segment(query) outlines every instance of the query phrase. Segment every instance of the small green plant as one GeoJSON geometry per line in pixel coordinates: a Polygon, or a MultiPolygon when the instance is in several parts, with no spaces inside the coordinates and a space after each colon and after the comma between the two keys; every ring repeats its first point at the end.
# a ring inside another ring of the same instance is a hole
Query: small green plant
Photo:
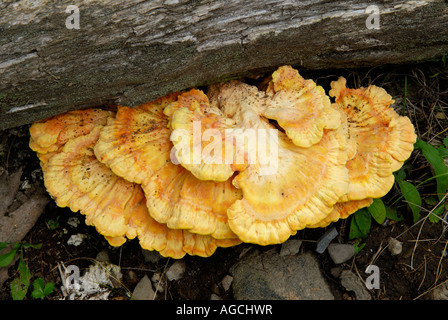
{"type": "Polygon", "coordinates": [[[373,203],[369,207],[358,210],[353,216],[351,221],[350,230],[349,236],[350,240],[364,238],[369,234],[371,227],[372,219],[381,225],[387,217],[388,218],[396,220],[398,218],[393,210],[387,210],[384,202],[380,199],[373,199],[373,203]]]}
{"type": "Polygon", "coordinates": [[[58,228],[59,226],[60,228],[59,218],[61,217],[57,216],[56,219],[50,219],[47,223],[47,225],[50,230],[54,230],[58,228]]]}
{"type": "Polygon", "coordinates": [[[44,280],[43,279],[39,277],[40,278],[35,279],[33,283],[33,290],[31,294],[34,299],[43,299],[53,292],[54,288],[54,284],[50,282],[45,284],[44,280]]]}
{"type": "MultiPolygon", "coordinates": [[[[7,267],[13,260],[17,253],[19,254],[19,260],[17,272],[18,272],[18,277],[13,280],[10,285],[10,289],[13,300],[23,300],[27,293],[30,285],[31,273],[29,268],[23,256],[23,250],[29,248],[40,249],[43,244],[31,244],[24,242],[11,243],[5,242],[0,242],[0,250],[11,247],[9,251],[1,255],[0,256],[0,267],[7,267]]],[[[43,285],[43,280],[39,278],[33,282],[34,288],[32,296],[43,299],[46,296],[52,292],[54,285],[51,284],[43,285]]]]}

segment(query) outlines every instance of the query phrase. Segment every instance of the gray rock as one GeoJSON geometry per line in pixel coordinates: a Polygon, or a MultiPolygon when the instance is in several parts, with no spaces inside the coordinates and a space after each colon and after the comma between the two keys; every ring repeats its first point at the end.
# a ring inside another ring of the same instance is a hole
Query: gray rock
{"type": "Polygon", "coordinates": [[[341,285],[345,287],[347,291],[353,291],[355,294],[357,300],[371,300],[372,298],[370,294],[366,288],[365,283],[352,272],[349,270],[343,270],[340,276],[340,281],[341,285]]]}
{"type": "Polygon", "coordinates": [[[320,253],[321,254],[323,253],[331,242],[338,234],[337,230],[333,227],[325,232],[317,241],[316,252],[320,253]]]}
{"type": "Polygon", "coordinates": [[[169,268],[166,273],[166,276],[169,281],[172,281],[181,279],[185,271],[185,262],[182,260],[178,260],[172,264],[169,268]]]}
{"type": "Polygon", "coordinates": [[[139,282],[136,286],[133,291],[133,298],[136,300],[154,300],[155,297],[155,293],[152,286],[151,280],[149,279],[147,275],[145,275],[139,282]]]}
{"type": "Polygon", "coordinates": [[[151,279],[151,280],[153,283],[155,290],[162,293],[165,291],[165,286],[164,279],[161,275],[161,274],[157,272],[158,273],[154,273],[151,279]]]}
{"type": "Polygon", "coordinates": [[[221,285],[225,291],[228,291],[233,281],[233,277],[229,275],[226,275],[221,281],[221,285]]]}
{"type": "Polygon", "coordinates": [[[164,258],[159,252],[154,250],[154,251],[145,250],[143,249],[142,251],[145,262],[153,263],[157,263],[160,260],[164,258]]]}
{"type": "Polygon", "coordinates": [[[334,297],[320,270],[319,265],[314,255],[309,253],[297,255],[290,255],[282,256],[273,249],[264,253],[256,253],[246,256],[240,261],[231,267],[230,271],[234,278],[232,285],[234,298],[238,300],[333,300],[334,297]]]}
{"type": "Polygon", "coordinates": [[[108,253],[107,249],[105,249],[101,251],[97,254],[96,259],[97,261],[104,262],[110,262],[109,254],[108,253]]]}
{"type": "Polygon", "coordinates": [[[436,287],[432,291],[430,295],[430,298],[433,300],[448,300],[448,283],[446,282],[436,287]]]}
{"type": "Polygon", "coordinates": [[[389,251],[392,256],[401,254],[402,250],[402,245],[403,243],[391,237],[389,238],[388,249],[389,251]]]}
{"type": "Polygon", "coordinates": [[[292,255],[294,255],[298,253],[300,249],[302,242],[301,240],[290,239],[282,244],[281,248],[280,253],[281,256],[292,255]]]}
{"type": "Polygon", "coordinates": [[[333,243],[335,244],[330,244],[328,247],[328,252],[331,258],[335,264],[339,264],[343,263],[347,261],[353,257],[355,253],[355,249],[353,245],[349,244],[341,244],[333,243]]]}

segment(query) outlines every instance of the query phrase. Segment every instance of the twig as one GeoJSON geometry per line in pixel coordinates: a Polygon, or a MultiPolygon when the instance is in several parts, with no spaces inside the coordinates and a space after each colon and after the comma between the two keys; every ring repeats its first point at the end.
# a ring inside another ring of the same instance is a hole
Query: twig
{"type": "MultiPolygon", "coordinates": [[[[446,198],[448,194],[447,192],[444,196],[434,208],[430,211],[428,215],[426,215],[423,219],[422,218],[423,222],[420,228],[417,236],[417,240],[418,240],[421,234],[424,224],[430,215],[433,215],[437,217],[439,216],[433,214],[433,211],[442,203],[443,203],[446,198]]],[[[415,253],[418,242],[419,241],[416,241],[412,252],[411,259],[411,266],[412,270],[413,268],[414,252],[415,253]]]]}
{"type": "Polygon", "coordinates": [[[445,280],[445,281],[437,285],[432,288],[429,289],[413,299],[414,300],[416,300],[420,298],[430,292],[434,290],[440,286],[441,286],[448,282],[448,280],[445,280]]]}
{"type": "Polygon", "coordinates": [[[427,271],[426,265],[427,265],[426,261],[426,257],[424,254],[423,258],[424,256],[424,272],[423,277],[418,287],[417,291],[419,291],[424,282],[424,281],[426,277],[426,269],[427,271]]]}
{"type": "Polygon", "coordinates": [[[65,273],[63,273],[61,269],[61,265],[64,266],[64,270],[66,268],[62,262],[61,263],[57,265],[58,271],[59,269],[59,274],[61,278],[62,282],[62,285],[61,290],[64,297],[67,297],[69,294],[69,288],[66,287],[66,280],[65,273]]]}
{"type": "Polygon", "coordinates": [[[443,250],[440,257],[436,272],[436,278],[434,283],[435,285],[438,281],[442,271],[441,268],[442,261],[445,253],[447,249],[448,241],[448,239],[446,242],[443,250]]]}

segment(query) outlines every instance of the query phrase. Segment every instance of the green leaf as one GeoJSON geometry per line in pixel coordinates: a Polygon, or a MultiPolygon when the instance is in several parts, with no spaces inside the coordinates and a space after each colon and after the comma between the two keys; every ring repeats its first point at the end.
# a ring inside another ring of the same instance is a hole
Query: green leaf
{"type": "Polygon", "coordinates": [[[382,200],[380,199],[373,199],[373,202],[367,209],[371,215],[378,224],[382,224],[385,221],[386,217],[386,208],[382,200]]]}
{"type": "Polygon", "coordinates": [[[361,243],[361,241],[358,241],[353,245],[355,249],[355,254],[357,254],[363,249],[366,244],[367,243],[361,243]]]}
{"type": "Polygon", "coordinates": [[[397,179],[397,182],[402,193],[404,197],[407,201],[410,208],[412,210],[414,223],[415,222],[417,222],[420,217],[420,209],[422,202],[420,195],[418,191],[415,186],[407,181],[403,180],[397,179]]]}
{"type": "Polygon", "coordinates": [[[27,264],[26,263],[23,259],[20,259],[18,268],[19,276],[19,277],[13,280],[10,285],[11,293],[13,300],[23,300],[26,295],[27,292],[30,284],[30,271],[27,264]]]}
{"type": "Polygon", "coordinates": [[[349,235],[350,240],[358,238],[365,238],[368,234],[370,230],[371,224],[371,217],[370,213],[365,209],[367,208],[363,208],[359,210],[352,216],[352,217],[349,235]]]}
{"type": "Polygon", "coordinates": [[[41,278],[37,278],[33,283],[33,288],[34,288],[31,294],[34,299],[43,299],[52,292],[54,288],[54,284],[50,282],[50,283],[45,284],[43,279],[41,278]]]}
{"type": "Polygon", "coordinates": [[[17,249],[13,249],[7,253],[0,255],[0,267],[5,267],[9,265],[12,261],[13,260],[15,255],[17,251],[17,249]]]}
{"type": "Polygon", "coordinates": [[[439,146],[437,149],[437,150],[442,158],[448,158],[448,149],[445,147],[439,146]]]}
{"type": "Polygon", "coordinates": [[[398,216],[397,210],[395,208],[387,207],[386,208],[386,217],[391,220],[396,221],[402,221],[404,218],[402,216],[398,216]]]}
{"type": "Polygon", "coordinates": [[[50,282],[45,285],[44,292],[45,296],[47,296],[53,292],[54,288],[54,283],[50,282]]]}
{"type": "Polygon", "coordinates": [[[428,196],[424,198],[424,201],[429,205],[433,206],[437,205],[439,201],[437,197],[435,196],[428,196]]]}
{"type": "Polygon", "coordinates": [[[443,198],[448,189],[448,167],[446,166],[442,157],[435,147],[421,140],[417,140],[414,146],[418,149],[422,151],[422,153],[426,159],[430,164],[434,170],[437,183],[437,192],[439,200],[443,198]]]}
{"type": "Polygon", "coordinates": [[[441,217],[442,215],[445,211],[445,209],[443,205],[441,205],[433,210],[429,217],[429,221],[435,223],[437,223],[441,220],[437,217],[441,217]]]}
{"type": "Polygon", "coordinates": [[[401,167],[396,173],[397,178],[401,180],[404,180],[406,177],[406,173],[404,167],[401,167]]]}
{"type": "Polygon", "coordinates": [[[0,250],[1,250],[7,247],[8,246],[14,244],[12,243],[4,242],[0,242],[0,250]]]}
{"type": "Polygon", "coordinates": [[[38,278],[34,280],[33,285],[32,297],[35,299],[39,299],[37,298],[43,299],[45,296],[44,292],[45,284],[43,279],[42,278],[38,278]]]}
{"type": "Polygon", "coordinates": [[[25,248],[28,248],[41,249],[42,245],[41,243],[39,244],[35,244],[23,243],[23,247],[25,248]]]}
{"type": "Polygon", "coordinates": [[[443,143],[446,149],[447,147],[448,149],[448,136],[443,139],[443,143]]]}

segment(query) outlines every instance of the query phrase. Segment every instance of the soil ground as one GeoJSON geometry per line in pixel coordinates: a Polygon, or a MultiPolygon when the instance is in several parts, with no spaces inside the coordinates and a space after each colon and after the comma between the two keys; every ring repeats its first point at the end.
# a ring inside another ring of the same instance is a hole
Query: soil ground
{"type": "MultiPolygon", "coordinates": [[[[399,222],[388,220],[382,225],[373,222],[369,235],[360,242],[366,244],[359,253],[346,263],[336,267],[326,252],[317,255],[324,273],[337,299],[354,299],[353,294],[341,287],[334,276],[335,268],[351,270],[365,280],[368,276],[364,271],[369,264],[378,265],[380,272],[380,289],[370,291],[374,299],[402,300],[419,299],[433,299],[432,289],[445,285],[448,280],[448,266],[446,222],[432,223],[427,217],[430,208],[424,200],[420,221],[413,223],[412,215],[406,203],[401,199],[394,205],[403,220],[399,222]],[[403,242],[402,254],[392,256],[386,247],[391,237],[403,242]]],[[[38,277],[55,284],[55,289],[48,299],[60,299],[62,295],[60,288],[62,284],[58,266],[75,264],[83,270],[90,265],[100,251],[107,250],[111,262],[120,266],[123,274],[122,285],[110,295],[110,299],[128,299],[127,290],[132,291],[139,280],[146,274],[151,278],[154,272],[163,273],[175,260],[163,258],[153,262],[146,260],[137,240],[129,241],[119,248],[110,247],[104,239],[94,228],[85,225],[83,216],[68,209],[57,207],[54,201],[50,201],[42,215],[23,241],[34,244],[41,243],[42,249],[26,249],[24,255],[31,272],[32,280],[38,277]],[[77,233],[87,234],[87,239],[79,246],[67,245],[68,238],[77,233]],[[76,228],[67,223],[70,217],[77,217],[81,223],[76,228]]],[[[330,81],[336,80],[338,76],[346,76],[349,86],[366,86],[372,83],[385,88],[396,99],[395,110],[404,110],[414,124],[420,139],[438,145],[446,135],[448,108],[448,78],[447,67],[440,60],[417,65],[385,66],[371,69],[314,71],[300,70],[303,76],[314,80],[328,91],[330,81]]],[[[254,246],[263,251],[281,246],[262,247],[249,244],[242,244],[232,248],[219,248],[211,258],[185,256],[186,271],[181,280],[169,282],[162,276],[166,289],[156,299],[209,299],[213,293],[224,299],[233,299],[231,290],[225,291],[219,283],[229,272],[229,268],[237,262],[242,252],[254,246]]],[[[42,175],[37,157],[28,147],[28,125],[0,132],[2,150],[0,166],[11,173],[23,167],[22,181],[43,185],[42,175]]],[[[412,164],[408,180],[415,184],[433,175],[431,169],[418,152],[414,151],[408,162],[412,164]]],[[[317,239],[324,233],[326,229],[307,229],[298,232],[293,238],[304,240],[300,251],[314,251],[317,239]]],[[[355,243],[348,237],[351,218],[333,223],[340,235],[334,241],[342,243],[355,243]]],[[[17,262],[8,268],[9,278],[0,289],[0,299],[10,300],[10,283],[17,275],[17,262]]],[[[434,183],[426,183],[420,191],[423,199],[435,193],[434,183]]],[[[399,188],[395,186],[383,200],[387,205],[399,195],[399,188]]],[[[32,299],[29,293],[25,299],[32,299]]]]}

